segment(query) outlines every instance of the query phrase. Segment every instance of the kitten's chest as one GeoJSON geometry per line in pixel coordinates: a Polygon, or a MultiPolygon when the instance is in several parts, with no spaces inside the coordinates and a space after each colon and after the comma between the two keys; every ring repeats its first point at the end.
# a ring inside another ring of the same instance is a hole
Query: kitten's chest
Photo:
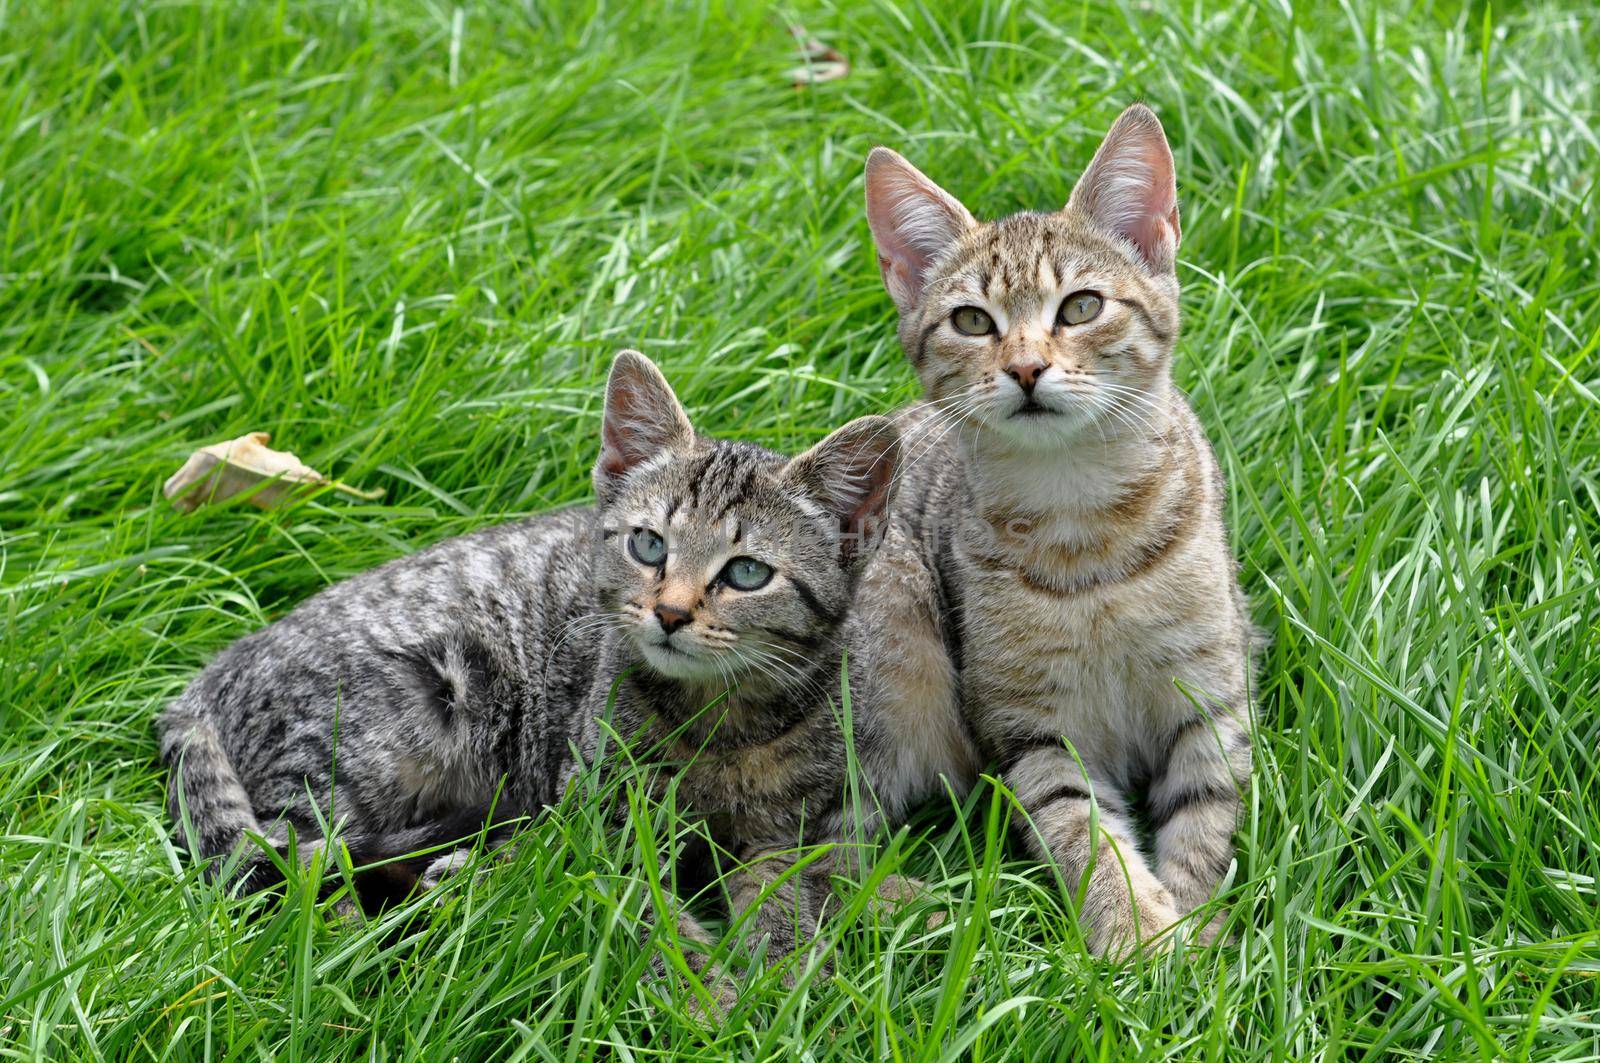
{"type": "Polygon", "coordinates": [[[720,840],[738,842],[765,839],[798,839],[802,823],[812,835],[836,804],[841,786],[837,761],[825,736],[817,734],[812,726],[800,726],[771,741],[733,747],[691,748],[683,742],[674,750],[679,803],[692,814],[706,820],[720,840]]]}
{"type": "Polygon", "coordinates": [[[1142,626],[1095,593],[1058,596],[1030,593],[1026,587],[1000,584],[968,598],[965,620],[966,670],[963,680],[995,702],[1032,703],[1062,719],[1085,714],[1095,705],[1126,702],[1143,681],[1142,626]]]}
{"type": "Polygon", "coordinates": [[[1072,566],[1041,564],[1038,556],[1049,553],[1035,548],[1027,556],[1005,555],[1012,562],[970,566],[963,600],[964,694],[976,730],[992,754],[1023,737],[1065,736],[1086,761],[1122,767],[1139,760],[1145,747],[1187,713],[1174,684],[1172,661],[1167,651],[1175,621],[1171,591],[1157,575],[1132,588],[1124,583],[1074,585],[1072,566]]]}
{"type": "Polygon", "coordinates": [[[1074,674],[1117,676],[1133,674],[1140,659],[1172,622],[1181,575],[1174,571],[1149,570],[1129,579],[1125,544],[1084,522],[1062,520],[1038,524],[1024,532],[996,533],[988,527],[969,532],[962,545],[966,625],[971,644],[984,647],[1001,656],[1034,655],[1047,670],[1056,665],[1074,674]]]}

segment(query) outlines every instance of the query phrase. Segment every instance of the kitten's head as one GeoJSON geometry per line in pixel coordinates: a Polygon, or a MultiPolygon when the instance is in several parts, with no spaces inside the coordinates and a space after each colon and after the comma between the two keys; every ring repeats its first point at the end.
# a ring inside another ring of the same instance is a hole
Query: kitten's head
{"type": "Polygon", "coordinates": [[[899,453],[898,432],[886,417],[866,417],[852,421],[794,460],[753,445],[698,437],[670,387],[655,365],[638,352],[623,351],[613,363],[606,394],[601,452],[593,474],[603,530],[595,570],[601,603],[654,671],[679,680],[724,681],[746,673],[776,681],[794,674],[831,640],[848,613],[860,574],[882,537],[899,453]]]}
{"type": "Polygon", "coordinates": [[[984,224],[897,153],[874,148],[866,167],[867,210],[885,283],[900,312],[900,337],[930,400],[1020,446],[1058,447],[1092,427],[1092,438],[1139,430],[1167,382],[1179,315],[1175,259],[1180,232],[1172,156],[1159,121],[1149,109],[1135,104],[1118,118],[1062,210],[1052,213],[1022,213],[984,224]]]}

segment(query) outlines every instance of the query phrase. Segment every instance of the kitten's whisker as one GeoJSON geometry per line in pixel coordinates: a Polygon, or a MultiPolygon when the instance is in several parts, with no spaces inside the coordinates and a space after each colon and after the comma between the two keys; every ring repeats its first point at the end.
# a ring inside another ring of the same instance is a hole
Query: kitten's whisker
{"type": "Polygon", "coordinates": [[[1130,426],[1135,433],[1150,436],[1155,434],[1157,427],[1151,414],[1146,414],[1136,408],[1129,409],[1114,402],[1107,408],[1130,426]]]}
{"type": "Polygon", "coordinates": [[[1153,415],[1164,411],[1165,406],[1141,390],[1127,385],[1101,379],[1096,379],[1095,385],[1116,396],[1130,400],[1149,410],[1153,415]]]}
{"type": "Polygon", "coordinates": [[[787,682],[780,678],[779,684],[795,687],[800,690],[810,692],[815,690],[819,684],[817,679],[803,671],[796,665],[779,658],[770,651],[779,648],[771,643],[749,645],[748,651],[754,659],[758,659],[778,671],[780,676],[790,677],[787,682]]]}
{"type": "Polygon", "coordinates": [[[753,649],[762,656],[787,669],[794,673],[797,678],[806,678],[806,672],[800,665],[812,663],[811,659],[792,648],[769,642],[755,645],[753,649]],[[791,660],[778,656],[780,653],[788,653],[795,659],[791,660]]]}
{"type": "Polygon", "coordinates": [[[744,658],[746,663],[761,673],[777,687],[781,688],[786,687],[804,686],[802,677],[796,676],[791,679],[784,669],[779,667],[783,662],[752,647],[752,651],[744,658]]]}
{"type": "Polygon", "coordinates": [[[902,480],[924,459],[935,452],[940,442],[954,429],[958,429],[968,422],[968,419],[956,417],[944,426],[937,436],[925,442],[918,452],[902,460],[891,481],[892,487],[897,488],[902,480]]]}
{"type": "Polygon", "coordinates": [[[921,457],[928,453],[951,428],[965,421],[963,414],[973,413],[971,405],[964,394],[952,398],[951,405],[957,407],[955,414],[946,409],[934,410],[932,416],[923,429],[923,438],[914,441],[919,447],[908,446],[909,456],[902,460],[896,480],[921,457]],[[939,432],[931,435],[935,429],[939,432]],[[963,400],[959,405],[957,399],[963,400]]]}
{"type": "Polygon", "coordinates": [[[789,661],[778,657],[768,652],[763,652],[762,657],[783,670],[799,688],[808,691],[817,688],[820,684],[820,680],[806,669],[802,667],[800,663],[789,661]]]}
{"type": "MultiPolygon", "coordinates": [[[[1102,390],[1111,399],[1103,409],[1136,434],[1153,435],[1157,428],[1155,418],[1162,412],[1163,406],[1136,388],[1095,377],[1090,389],[1102,390]]],[[[1103,425],[1101,429],[1102,438],[1106,439],[1103,425]]]]}
{"type": "Polygon", "coordinates": [[[542,669],[547,672],[549,664],[560,649],[575,636],[614,624],[619,623],[618,619],[609,613],[576,618],[563,627],[557,639],[545,656],[542,669]]]}
{"type": "MultiPolygon", "coordinates": [[[[908,425],[890,418],[888,424],[879,428],[868,438],[867,442],[875,442],[879,436],[886,432],[897,430],[901,433],[902,445],[909,445],[918,434],[928,431],[932,426],[926,421],[915,422],[908,425]]],[[[931,413],[937,417],[941,412],[940,407],[960,398],[960,393],[951,397],[924,401],[917,409],[931,413]]]]}
{"type": "Polygon", "coordinates": [[[976,412],[975,405],[967,404],[962,407],[958,413],[951,415],[946,415],[944,421],[938,425],[938,433],[922,440],[920,448],[902,463],[901,474],[913,467],[916,463],[934,451],[951,430],[959,427],[968,421],[970,415],[976,412]]]}
{"type": "Polygon", "coordinates": [[[807,661],[812,660],[798,649],[780,643],[766,642],[759,645],[763,651],[784,653],[788,654],[800,661],[807,661]]]}
{"type": "Polygon", "coordinates": [[[1103,408],[1119,424],[1126,427],[1131,434],[1136,437],[1148,434],[1148,427],[1132,417],[1129,411],[1113,403],[1103,408]]]}
{"type": "Polygon", "coordinates": [[[1096,385],[1109,393],[1137,404],[1141,407],[1158,413],[1164,408],[1161,404],[1135,389],[1121,385],[1102,382],[1096,385]]]}
{"type": "Polygon", "coordinates": [[[938,403],[925,403],[919,410],[925,415],[922,419],[902,428],[902,444],[904,449],[909,449],[923,437],[936,429],[944,426],[952,417],[948,407],[954,404],[954,400],[940,400],[943,406],[938,403]]]}
{"type": "Polygon", "coordinates": [[[1163,412],[1162,408],[1152,403],[1147,402],[1138,396],[1109,389],[1107,393],[1115,403],[1125,408],[1130,412],[1136,412],[1142,417],[1153,420],[1163,412]]]}

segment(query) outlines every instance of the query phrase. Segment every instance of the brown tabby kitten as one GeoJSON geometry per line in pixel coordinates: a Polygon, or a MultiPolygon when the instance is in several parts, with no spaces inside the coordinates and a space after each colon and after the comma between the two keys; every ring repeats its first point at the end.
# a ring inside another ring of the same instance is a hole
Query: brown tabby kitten
{"type": "Polygon", "coordinates": [[[1221,473],[1193,413],[1169,377],[1179,311],[1175,259],[1180,230],[1173,163],[1160,123],[1150,109],[1134,105],[1117,120],[1062,211],[1019,214],[984,224],[895,152],[875,148],[867,163],[867,209],[886,285],[900,312],[899,336],[921,379],[927,400],[903,413],[909,474],[898,505],[914,514],[951,598],[964,710],[974,733],[1031,819],[1028,841],[1059,866],[1069,889],[1083,883],[1077,910],[1093,950],[1119,953],[1159,933],[1208,899],[1232,862],[1234,831],[1251,764],[1248,705],[1250,624],[1224,527],[1221,473]],[[1143,788],[1154,837],[1153,868],[1136,842],[1130,795],[1143,788]]]}
{"type": "MultiPolygon", "coordinates": [[[[658,798],[675,782],[682,815],[705,824],[704,838],[738,861],[726,881],[730,914],[745,914],[770,963],[810,950],[833,904],[834,872],[860,872],[858,841],[949,777],[959,786],[970,776],[949,663],[943,658],[932,570],[892,512],[900,435],[887,417],[858,418],[793,459],[745,442],[699,435],[663,375],[644,355],[624,350],[615,359],[605,393],[593,507],[566,509],[452,538],[325,589],[271,625],[226,647],[167,708],[158,724],[174,814],[187,847],[250,890],[277,883],[291,833],[315,850],[325,823],[336,823],[356,865],[384,863],[355,880],[360,897],[378,904],[435,882],[471,857],[464,848],[430,860],[390,859],[475,836],[491,809],[506,824],[558,801],[585,766],[646,762],[658,798]],[[848,721],[841,710],[843,676],[852,698],[848,721]],[[636,742],[623,757],[611,734],[636,742]],[[852,749],[862,778],[849,775],[852,749]],[[819,855],[805,847],[840,843],[819,855]]],[[[710,946],[711,936],[675,898],[666,913],[647,906],[647,923],[674,916],[680,938],[710,946]]],[[[685,956],[724,1008],[733,1002],[733,982],[705,966],[707,949],[685,956]]],[[[917,883],[892,875],[875,892],[887,903],[914,897],[917,883]]]]}

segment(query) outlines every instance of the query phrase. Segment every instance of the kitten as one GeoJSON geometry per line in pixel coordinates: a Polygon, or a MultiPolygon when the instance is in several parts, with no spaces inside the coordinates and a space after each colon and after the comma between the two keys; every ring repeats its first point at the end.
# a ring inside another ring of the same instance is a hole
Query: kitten
{"type": "MultiPolygon", "coordinates": [[[[642,354],[622,352],[609,375],[595,483],[597,503],[451,539],[328,588],[265,629],[227,647],[167,709],[159,725],[163,758],[171,766],[170,808],[202,858],[230,853],[252,832],[281,847],[288,831],[319,838],[319,816],[357,840],[367,859],[458,838],[492,799],[503,812],[551,804],[599,746],[602,713],[614,693],[609,727],[665,760],[678,779],[680,799],[743,864],[730,884],[732,908],[742,912],[796,856],[796,846],[846,837],[846,739],[835,703],[846,658],[853,699],[854,750],[888,809],[903,808],[918,784],[891,739],[900,722],[875,710],[885,643],[851,609],[863,573],[881,550],[899,450],[897,430],[882,416],[854,420],[793,461],[750,444],[698,437],[664,377],[642,354]]],[[[782,887],[753,917],[774,959],[801,947],[823,914],[832,860],[823,858],[782,887]]],[[[918,573],[921,558],[898,533],[880,554],[887,571],[918,573]]],[[[275,864],[262,852],[245,860],[244,878],[265,882],[275,864]]],[[[703,942],[706,934],[679,905],[680,933],[703,942]]]]}
{"type": "Polygon", "coordinates": [[[935,544],[934,562],[951,593],[964,709],[978,739],[1031,819],[1028,843],[1058,865],[1070,889],[1085,881],[1077,910],[1095,952],[1121,952],[1158,933],[1209,898],[1232,862],[1232,839],[1251,763],[1248,699],[1251,627],[1224,525],[1221,472],[1193,413],[1169,377],[1180,312],[1175,264],[1179,226],[1173,162],[1161,125],[1150,109],[1134,105],[1117,120],[1062,211],[1018,214],[985,224],[895,152],[875,148],[866,165],[867,209],[885,284],[899,311],[900,339],[923,384],[926,401],[901,416],[914,466],[898,504],[923,516],[913,533],[935,544]],[[1143,787],[1154,836],[1153,868],[1137,845],[1130,795],[1143,787]]]}

